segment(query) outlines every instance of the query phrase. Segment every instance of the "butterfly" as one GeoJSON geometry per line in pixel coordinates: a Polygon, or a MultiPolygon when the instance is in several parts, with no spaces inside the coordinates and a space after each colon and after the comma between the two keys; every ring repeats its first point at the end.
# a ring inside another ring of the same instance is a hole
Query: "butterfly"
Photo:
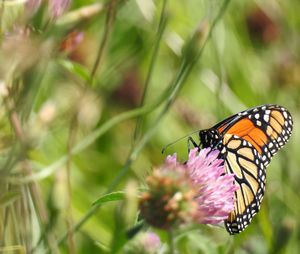
{"type": "Polygon", "coordinates": [[[228,216],[224,222],[227,230],[232,235],[242,232],[250,223],[255,214],[259,211],[262,200],[264,195],[266,179],[266,169],[272,158],[282,146],[284,146],[291,136],[293,124],[292,116],[285,107],[269,104],[255,107],[241,112],[227,118],[209,129],[199,131],[200,143],[198,146],[192,138],[188,139],[195,147],[218,149],[220,152],[220,156],[224,161],[225,173],[235,173],[235,184],[240,188],[235,192],[234,205],[234,209],[228,216]]]}

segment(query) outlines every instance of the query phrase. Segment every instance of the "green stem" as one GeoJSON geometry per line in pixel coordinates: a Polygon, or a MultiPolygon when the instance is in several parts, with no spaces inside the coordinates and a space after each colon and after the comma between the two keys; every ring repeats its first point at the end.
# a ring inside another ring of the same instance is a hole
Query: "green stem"
{"type": "Polygon", "coordinates": [[[93,80],[97,70],[99,69],[100,62],[102,58],[104,51],[109,39],[111,32],[115,19],[116,10],[117,2],[118,1],[114,0],[110,2],[109,1],[108,6],[106,20],[104,31],[104,33],[100,44],[99,47],[96,60],[95,61],[93,68],[91,72],[91,80],[93,80]]]}
{"type": "Polygon", "coordinates": [[[175,249],[174,238],[172,229],[168,230],[168,240],[169,248],[170,252],[168,253],[173,254],[175,253],[175,249]]]}
{"type": "MultiPolygon", "coordinates": [[[[144,89],[140,105],[142,106],[144,105],[146,96],[149,89],[149,86],[152,75],[156,61],[158,54],[159,48],[164,31],[166,26],[167,20],[165,13],[166,8],[167,0],[164,0],[160,16],[160,20],[159,22],[157,36],[154,47],[153,53],[151,58],[150,65],[147,75],[146,80],[144,85],[144,89]]],[[[134,134],[134,143],[138,137],[140,126],[142,119],[142,115],[137,119],[134,134]]]]}

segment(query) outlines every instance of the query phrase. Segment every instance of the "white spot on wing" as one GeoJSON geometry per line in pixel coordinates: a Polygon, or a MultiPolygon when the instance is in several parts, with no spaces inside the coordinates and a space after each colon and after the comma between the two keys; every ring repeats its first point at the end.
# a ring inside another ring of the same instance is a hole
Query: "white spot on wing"
{"type": "Polygon", "coordinates": [[[269,115],[265,114],[263,118],[264,120],[264,121],[268,122],[269,120],[269,115]]]}

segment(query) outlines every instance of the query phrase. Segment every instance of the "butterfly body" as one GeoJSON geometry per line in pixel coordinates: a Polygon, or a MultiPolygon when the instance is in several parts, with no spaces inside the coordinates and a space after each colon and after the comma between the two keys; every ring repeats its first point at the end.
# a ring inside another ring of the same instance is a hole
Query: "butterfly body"
{"type": "Polygon", "coordinates": [[[200,143],[198,147],[218,149],[220,152],[220,156],[224,161],[225,173],[235,173],[235,183],[239,188],[235,193],[234,210],[225,221],[226,230],[231,234],[241,233],[249,224],[255,214],[259,211],[261,202],[264,194],[266,178],[266,168],[272,157],[288,140],[291,135],[293,122],[291,115],[284,107],[269,104],[260,106],[243,111],[227,118],[209,129],[199,131],[200,143]]]}

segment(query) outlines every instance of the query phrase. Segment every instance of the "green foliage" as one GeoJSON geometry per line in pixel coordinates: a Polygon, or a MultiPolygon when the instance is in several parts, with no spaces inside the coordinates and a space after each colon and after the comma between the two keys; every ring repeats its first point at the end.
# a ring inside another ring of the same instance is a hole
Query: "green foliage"
{"type": "Polygon", "coordinates": [[[175,152],[183,162],[186,158],[187,149],[185,139],[171,146],[161,155],[161,149],[167,144],[193,131],[207,128],[229,115],[256,105],[274,103],[287,107],[294,117],[294,131],[290,142],[274,158],[267,170],[267,188],[261,211],[243,233],[230,238],[224,228],[202,225],[192,228],[177,229],[172,244],[166,232],[156,230],[162,241],[162,254],[174,247],[181,253],[299,253],[300,224],[299,172],[299,141],[300,45],[300,4],[296,1],[238,1],[234,0],[142,1],[115,0],[99,2],[74,0],[62,16],[53,18],[45,0],[36,11],[26,9],[22,1],[4,1],[0,8],[1,31],[0,64],[0,183],[0,252],[33,253],[122,253],[133,243],[135,234],[144,229],[138,222],[137,196],[140,188],[144,186],[145,178],[155,165],[161,164],[166,155],[175,152]],[[128,232],[135,232],[129,238],[128,232]]]}
{"type": "Polygon", "coordinates": [[[116,201],[124,200],[124,194],[126,194],[122,191],[118,191],[116,192],[112,192],[108,194],[102,196],[93,203],[93,205],[101,205],[107,202],[116,201]]]}

